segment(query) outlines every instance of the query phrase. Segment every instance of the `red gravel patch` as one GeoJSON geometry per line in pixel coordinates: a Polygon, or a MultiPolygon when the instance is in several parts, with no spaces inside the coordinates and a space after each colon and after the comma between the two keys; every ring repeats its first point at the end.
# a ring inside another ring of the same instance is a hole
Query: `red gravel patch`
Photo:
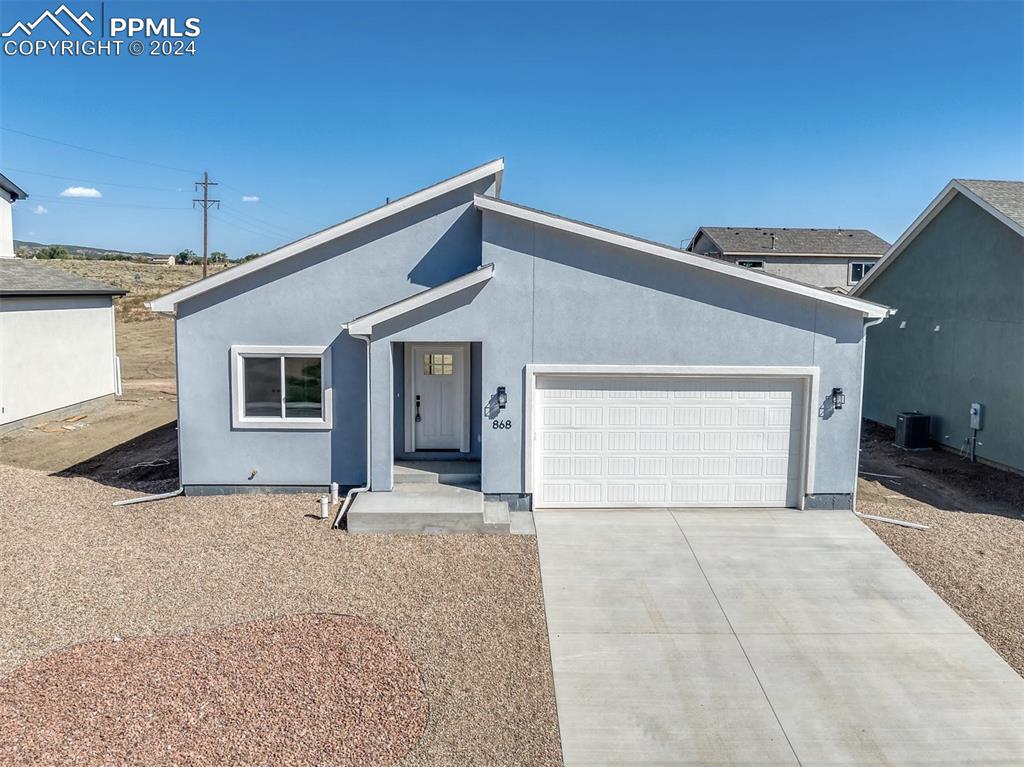
{"type": "Polygon", "coordinates": [[[0,765],[85,765],[202,765],[218,767],[268,765],[390,765],[408,753],[423,732],[427,719],[427,704],[418,667],[396,641],[380,629],[352,616],[310,614],[243,624],[193,634],[94,641],[54,652],[23,666],[0,682],[0,765]]]}

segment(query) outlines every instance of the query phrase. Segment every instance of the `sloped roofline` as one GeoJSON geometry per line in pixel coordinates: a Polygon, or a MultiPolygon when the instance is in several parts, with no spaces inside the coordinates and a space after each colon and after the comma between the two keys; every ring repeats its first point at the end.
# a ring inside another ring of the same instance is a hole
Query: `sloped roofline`
{"type": "Polygon", "coordinates": [[[628,235],[483,195],[477,194],[475,198],[476,208],[505,215],[621,247],[642,252],[662,258],[786,292],[859,312],[868,318],[884,318],[894,313],[889,307],[839,294],[772,275],[761,273],[723,261],[628,235]]]}
{"type": "Polygon", "coordinates": [[[0,187],[6,194],[11,202],[28,198],[28,194],[7,177],[0,173],[0,187]]]}
{"type": "Polygon", "coordinates": [[[353,336],[372,336],[373,326],[403,315],[478,284],[490,280],[495,270],[494,264],[486,264],[468,273],[352,320],[342,326],[353,336]]]}
{"type": "Polygon", "coordinates": [[[500,194],[501,180],[504,167],[504,158],[499,158],[376,208],[328,228],[302,238],[245,263],[225,270],[156,299],[145,305],[156,313],[174,314],[178,303],[297,255],[335,239],[490,176],[496,176],[496,190],[500,194]]]}
{"type": "Polygon", "coordinates": [[[946,206],[959,193],[973,202],[1024,238],[1024,226],[1015,221],[956,179],[952,179],[889,249],[883,257],[855,287],[851,292],[850,296],[857,296],[863,293],[878,277],[905,249],[917,236],[946,206]]]}
{"type": "MultiPolygon", "coordinates": [[[[809,252],[801,251],[771,250],[747,251],[726,249],[705,226],[700,226],[687,245],[687,250],[691,251],[702,234],[717,246],[719,252],[723,255],[739,257],[772,257],[777,256],[815,258],[844,258],[848,259],[867,258],[881,258],[885,251],[872,253],[809,252]]],[[[738,229],[761,229],[770,230],[773,228],[757,227],[734,227],[738,229]]],[[[813,229],[802,228],[782,227],[782,229],[813,231],[813,229]]],[[[871,230],[846,230],[850,231],[865,231],[877,237],[871,230]]],[[[733,227],[715,227],[728,229],[733,227]]]]}

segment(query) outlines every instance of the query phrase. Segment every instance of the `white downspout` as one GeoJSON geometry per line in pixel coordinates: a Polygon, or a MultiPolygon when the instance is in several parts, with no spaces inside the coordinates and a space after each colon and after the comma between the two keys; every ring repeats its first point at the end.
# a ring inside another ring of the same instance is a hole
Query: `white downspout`
{"type": "Polygon", "coordinates": [[[862,353],[861,370],[861,399],[860,418],[858,424],[857,453],[857,468],[853,490],[852,509],[856,515],[861,516],[856,512],[860,467],[861,442],[864,416],[863,411],[867,341],[867,329],[880,323],[897,313],[896,309],[890,308],[885,316],[864,321],[864,348],[862,353]]]}
{"type": "Polygon", "coordinates": [[[349,490],[333,523],[332,528],[338,529],[356,494],[370,490],[371,483],[371,427],[371,375],[370,371],[371,359],[370,344],[371,340],[369,335],[355,335],[351,337],[362,339],[366,344],[366,479],[365,486],[355,487],[349,490]]]}

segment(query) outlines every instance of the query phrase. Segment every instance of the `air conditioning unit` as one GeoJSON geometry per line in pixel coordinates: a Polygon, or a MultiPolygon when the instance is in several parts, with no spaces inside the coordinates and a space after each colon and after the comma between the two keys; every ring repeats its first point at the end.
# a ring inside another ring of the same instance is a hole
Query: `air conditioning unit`
{"type": "Polygon", "coordinates": [[[915,411],[898,413],[896,423],[896,432],[895,443],[897,447],[908,450],[930,450],[930,416],[915,411]]]}

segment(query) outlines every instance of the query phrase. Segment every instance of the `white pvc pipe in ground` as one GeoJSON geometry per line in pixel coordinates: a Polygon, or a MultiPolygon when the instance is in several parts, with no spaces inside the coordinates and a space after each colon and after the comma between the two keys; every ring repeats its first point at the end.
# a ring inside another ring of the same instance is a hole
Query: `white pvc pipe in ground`
{"type": "Polygon", "coordinates": [[[179,495],[183,493],[183,487],[180,487],[175,490],[170,492],[116,501],[111,504],[116,507],[131,505],[166,499],[179,495]]]}

